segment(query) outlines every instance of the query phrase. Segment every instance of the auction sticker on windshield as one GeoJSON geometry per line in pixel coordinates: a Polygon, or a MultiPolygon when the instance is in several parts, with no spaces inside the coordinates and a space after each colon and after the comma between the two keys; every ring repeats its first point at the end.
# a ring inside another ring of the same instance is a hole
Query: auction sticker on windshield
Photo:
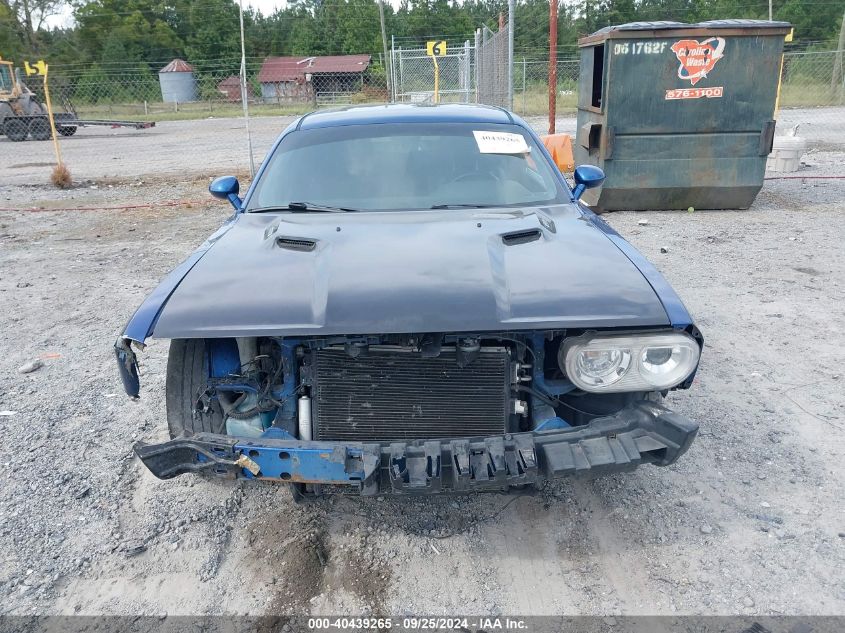
{"type": "Polygon", "coordinates": [[[483,131],[473,131],[480,153],[501,154],[522,154],[529,153],[530,149],[523,135],[518,133],[483,131]]]}

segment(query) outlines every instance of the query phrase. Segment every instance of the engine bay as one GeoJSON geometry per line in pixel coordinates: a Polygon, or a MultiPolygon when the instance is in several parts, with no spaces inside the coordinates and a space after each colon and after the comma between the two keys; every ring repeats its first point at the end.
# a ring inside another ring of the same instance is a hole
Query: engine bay
{"type": "Polygon", "coordinates": [[[579,390],[563,373],[556,358],[565,332],[511,332],[474,334],[379,335],[293,339],[271,337],[206,339],[204,362],[208,373],[207,385],[195,395],[193,414],[210,418],[212,432],[241,437],[259,437],[269,432],[302,440],[381,442],[488,436],[515,432],[551,430],[585,425],[593,418],[614,413],[642,395],[633,393],[594,394],[579,390]]]}

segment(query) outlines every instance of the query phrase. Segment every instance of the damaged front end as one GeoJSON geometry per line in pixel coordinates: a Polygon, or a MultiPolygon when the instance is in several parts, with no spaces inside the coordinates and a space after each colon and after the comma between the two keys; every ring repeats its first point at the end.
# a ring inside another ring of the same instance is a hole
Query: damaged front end
{"type": "Polygon", "coordinates": [[[255,440],[209,434],[177,439],[158,445],[137,444],[135,453],[158,478],[167,479],[183,473],[204,471],[227,477],[259,478],[290,483],[309,484],[311,492],[320,492],[319,486],[344,486],[347,491],[367,495],[390,494],[421,494],[501,490],[570,475],[592,475],[632,469],[640,464],[651,463],[660,466],[671,464],[688,449],[698,430],[698,425],[658,404],[643,401],[627,407],[615,415],[599,418],[584,426],[553,431],[507,434],[493,437],[381,443],[333,442],[306,442],[267,436],[255,440]]]}
{"type": "MultiPolygon", "coordinates": [[[[172,341],[170,362],[179,376],[173,383],[168,375],[168,414],[173,440],[160,444],[136,444],[135,453],[162,480],[193,471],[225,477],[258,478],[295,484],[300,492],[319,493],[330,489],[361,494],[420,494],[507,489],[561,476],[629,469],[643,463],[669,465],[688,449],[698,425],[662,407],[657,390],[647,390],[619,368],[613,376],[626,390],[617,390],[606,376],[597,394],[567,374],[563,351],[582,344],[587,360],[604,368],[602,356],[582,342],[595,340],[595,333],[580,331],[548,331],[404,335],[372,335],[289,338],[275,337],[203,339],[189,342],[191,364],[173,361],[186,341],[172,341]],[[187,418],[173,424],[180,407],[174,400],[190,396],[187,418]]],[[[137,362],[128,341],[120,345],[116,349],[127,392],[137,394],[137,362]]],[[[628,354],[645,355],[627,341],[641,336],[684,337],[699,345],[697,329],[686,332],[614,332],[628,354]]],[[[675,386],[688,386],[692,373],[675,386]]]]}

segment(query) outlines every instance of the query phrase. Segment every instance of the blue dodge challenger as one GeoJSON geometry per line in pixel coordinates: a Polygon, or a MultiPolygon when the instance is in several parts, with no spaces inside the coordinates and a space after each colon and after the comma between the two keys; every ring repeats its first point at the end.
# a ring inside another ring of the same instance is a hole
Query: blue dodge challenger
{"type": "Polygon", "coordinates": [[[136,311],[114,346],[126,393],[139,397],[138,355],[148,337],[171,339],[165,391],[170,442],[135,445],[137,457],[160,479],[191,473],[288,482],[297,498],[339,490],[366,495],[508,490],[563,476],[615,472],[642,464],[669,465],[687,450],[697,433],[698,425],[662,405],[668,391],[691,386],[704,340],[677,295],[649,261],[578,200],[585,188],[600,186],[604,176],[596,167],[578,167],[571,189],[536,134],[519,118],[503,109],[470,105],[389,105],[316,112],[299,118],[280,135],[243,199],[236,178],[220,177],[209,186],[212,195],[230,201],[235,212],[220,229],[165,278],[136,311]]]}

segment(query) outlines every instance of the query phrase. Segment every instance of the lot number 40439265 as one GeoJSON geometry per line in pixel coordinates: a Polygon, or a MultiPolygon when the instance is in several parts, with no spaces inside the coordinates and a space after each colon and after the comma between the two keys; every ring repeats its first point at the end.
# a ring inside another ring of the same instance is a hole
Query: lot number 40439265
{"type": "Polygon", "coordinates": [[[653,42],[649,41],[641,42],[623,42],[614,44],[614,54],[659,54],[664,52],[668,44],[667,42],[653,42]]]}

